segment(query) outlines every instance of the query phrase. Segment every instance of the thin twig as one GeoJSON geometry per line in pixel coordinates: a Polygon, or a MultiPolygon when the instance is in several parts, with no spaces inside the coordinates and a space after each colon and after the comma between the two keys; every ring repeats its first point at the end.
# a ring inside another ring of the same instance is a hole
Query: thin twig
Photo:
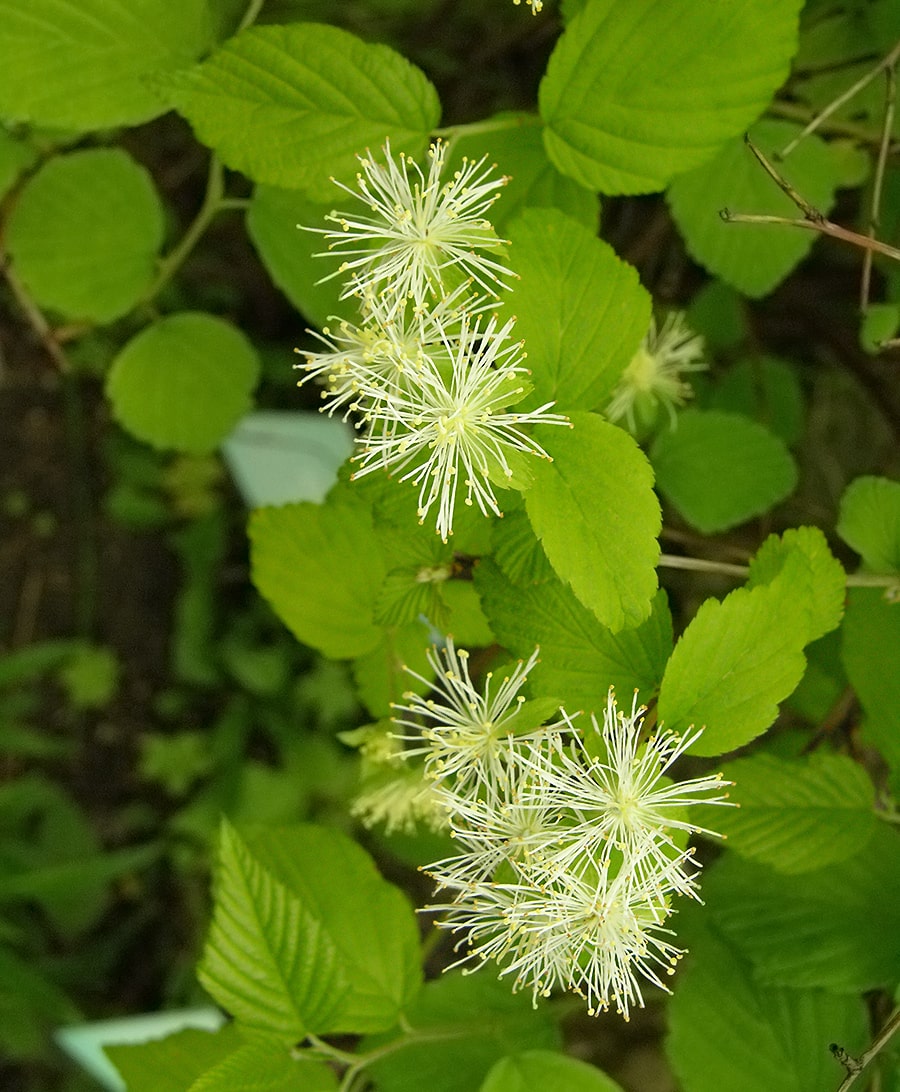
{"type": "MultiPolygon", "coordinates": [[[[868,238],[874,240],[880,221],[880,214],[883,184],[893,125],[896,102],[896,68],[892,65],[885,69],[886,82],[885,97],[885,106],[882,133],[873,180],[873,186],[869,221],[868,238]]],[[[865,249],[864,254],[860,293],[860,309],[863,314],[868,310],[869,297],[873,259],[873,250],[865,249]]]]}
{"type": "Polygon", "coordinates": [[[896,1008],[875,1037],[870,1047],[857,1058],[850,1056],[843,1048],[836,1044],[831,1044],[831,1052],[844,1067],[847,1072],[837,1092],[847,1092],[856,1081],[871,1061],[885,1046],[900,1028],[900,1008],[896,1008]]]}
{"type": "Polygon", "coordinates": [[[747,566],[678,555],[661,554],[658,563],[659,567],[713,573],[743,578],[750,572],[747,566]]]}
{"type": "MultiPolygon", "coordinates": [[[[833,136],[848,138],[862,144],[878,147],[882,135],[862,125],[840,119],[831,119],[820,126],[823,131],[833,136]]],[[[802,123],[817,115],[809,108],[798,103],[775,100],[770,105],[767,111],[768,115],[802,123]]],[[[899,146],[895,140],[889,147],[895,152],[899,146]]],[[[783,152],[779,155],[783,157],[783,152]]]]}
{"type": "Polygon", "coordinates": [[[780,158],[784,158],[791,153],[804,138],[812,133],[826,120],[842,106],[875,79],[881,72],[894,66],[900,57],[900,40],[893,48],[876,66],[857,81],[842,94],[835,99],[815,117],[808,124],[780,153],[780,158]]]}

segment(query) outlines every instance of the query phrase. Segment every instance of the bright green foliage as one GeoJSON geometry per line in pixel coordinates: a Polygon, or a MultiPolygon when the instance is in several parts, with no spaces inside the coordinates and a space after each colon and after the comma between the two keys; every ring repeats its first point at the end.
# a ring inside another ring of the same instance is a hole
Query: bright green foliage
{"type": "Polygon", "coordinates": [[[306,191],[314,201],[336,200],[338,192],[329,181],[330,174],[348,182],[357,170],[356,156],[370,147],[374,156],[387,138],[394,152],[421,153],[429,133],[438,124],[440,109],[435,90],[420,71],[387,46],[366,43],[340,28],[317,24],[292,23],[287,25],[252,27],[235,36],[205,62],[170,83],[171,102],[190,121],[201,141],[214,148],[228,166],[240,170],[257,182],[306,191]]]}
{"type": "Polygon", "coordinates": [[[852,994],[875,988],[894,988],[900,976],[900,842],[895,831],[881,823],[865,846],[855,855],[835,865],[799,875],[782,875],[769,868],[726,854],[704,877],[703,893],[709,917],[753,965],[754,977],[761,984],[802,988],[815,987],[852,994]]]}
{"type": "Polygon", "coordinates": [[[849,596],[845,620],[842,629],[842,659],[849,679],[865,712],[865,731],[868,738],[878,746],[891,768],[893,786],[900,786],[900,672],[896,669],[900,647],[900,604],[888,601],[880,588],[851,588],[849,596]]]}
{"type": "MultiPolygon", "coordinates": [[[[709,163],[676,179],[669,190],[669,205],[691,255],[706,268],[753,299],[771,292],[809,252],[816,238],[815,232],[774,225],[726,224],[718,213],[725,208],[732,212],[777,215],[796,219],[801,215],[789,198],[780,190],[751,153],[742,137],[736,136],[709,163]]],[[[807,138],[778,168],[801,195],[825,215],[830,211],[837,186],[837,164],[823,141],[814,135],[807,138]]],[[[753,127],[749,136],[769,160],[799,132],[799,125],[768,119],[753,127]]]]}
{"type": "Polygon", "coordinates": [[[161,1039],[153,1040],[137,1045],[121,1045],[108,1046],[103,1049],[127,1083],[128,1092],[185,1092],[201,1075],[227,1057],[240,1047],[241,1039],[234,1025],[226,1025],[215,1033],[194,1029],[185,1030],[161,1039]]]}
{"type": "Polygon", "coordinates": [[[129,341],[115,359],[107,381],[107,393],[117,419],[132,434],[155,446],[199,454],[212,451],[225,437],[250,406],[250,396],[256,384],[260,364],[255,349],[237,328],[208,314],[197,312],[172,314],[152,324],[129,341]]]}
{"type": "Polygon", "coordinates": [[[587,187],[609,194],[642,193],[662,189],[675,175],[708,161],[725,140],[742,132],[760,114],[786,76],[788,63],[796,48],[798,0],[733,0],[727,4],[699,4],[691,0],[640,0],[625,5],[614,0],[592,0],[568,26],[553,53],[540,90],[539,102],[548,154],[559,169],[587,187]]]}
{"type": "Polygon", "coordinates": [[[425,625],[418,619],[399,627],[384,628],[381,640],[372,650],[356,659],[353,664],[353,676],[360,699],[374,717],[390,716],[392,702],[398,702],[406,690],[421,693],[424,689],[423,685],[408,675],[404,668],[408,667],[426,679],[432,677],[432,670],[428,663],[429,634],[425,625]]]}
{"type": "Polygon", "coordinates": [[[724,531],[764,512],[790,494],[796,484],[797,472],[793,460],[781,440],[766,428],[739,414],[691,409],[679,414],[677,428],[658,434],[650,452],[660,491],[670,500],[689,523],[706,534],[724,531]]]}
{"type": "Polygon", "coordinates": [[[784,608],[806,616],[807,624],[805,644],[816,640],[837,627],[844,612],[845,576],[843,568],[830,552],[823,532],[814,526],[787,530],[782,537],[770,535],[761,546],[751,564],[747,587],[751,588],[777,580],[787,596],[784,608]]]}
{"type": "Polygon", "coordinates": [[[529,210],[509,225],[510,265],[520,276],[512,301],[519,318],[515,332],[525,340],[534,389],[521,406],[529,409],[554,399],[558,411],[602,408],[639,346],[650,322],[650,297],[640,284],[635,270],[618,259],[611,247],[563,214],[553,210],[529,210]]]}
{"type": "Polygon", "coordinates": [[[84,644],[60,672],[60,680],[67,692],[68,700],[78,709],[97,709],[105,707],[116,692],[118,684],[120,665],[114,653],[108,648],[84,644]]]}
{"type": "Polygon", "coordinates": [[[142,122],[166,111],[165,103],[150,85],[150,77],[188,65],[209,46],[211,30],[206,0],[185,0],[174,5],[167,0],[11,0],[0,0],[0,115],[24,121],[82,131],[142,122]]]}
{"type": "Polygon", "coordinates": [[[529,1050],[502,1059],[493,1067],[481,1087],[480,1092],[530,1092],[534,1089],[539,1089],[543,1092],[621,1092],[620,1086],[598,1069],[574,1058],[543,1050],[529,1050]]]}
{"type": "Polygon", "coordinates": [[[690,935],[690,963],[679,973],[669,1011],[670,1034],[666,1050],[683,1092],[808,1092],[836,1087],[841,1072],[826,1047],[835,1041],[856,1056],[864,1045],[868,1035],[865,1007],[857,997],[840,997],[817,989],[763,987],[755,981],[750,969],[734,949],[707,928],[690,935]]]}
{"type": "Polygon", "coordinates": [[[705,399],[705,408],[743,414],[759,422],[791,447],[802,439],[804,423],[804,396],[795,368],[777,357],[762,356],[740,360],[717,379],[716,383],[705,399]]]}
{"type": "Polygon", "coordinates": [[[762,733],[772,724],[777,713],[777,703],[787,697],[803,675],[805,661],[801,650],[806,641],[807,628],[805,619],[787,599],[789,593],[782,582],[775,581],[771,586],[735,590],[721,602],[706,600],[678,642],[666,669],[659,695],[659,718],[670,729],[682,731],[691,725],[705,728],[703,737],[691,748],[694,754],[717,755],[735,749],[762,733]]]}
{"type": "Polygon", "coordinates": [[[464,156],[476,160],[486,156],[489,163],[496,163],[498,170],[509,179],[500,199],[491,209],[490,218],[495,229],[502,235],[508,223],[528,208],[557,209],[595,233],[599,214],[597,197],[557,171],[547,157],[543,141],[542,127],[534,114],[499,114],[494,120],[506,122],[510,127],[486,132],[462,133],[448,160],[447,175],[460,167],[464,156]]]}
{"type": "MultiPolygon", "coordinates": [[[[255,187],[247,215],[247,230],[273,281],[309,322],[320,327],[325,326],[332,315],[355,317],[355,307],[339,300],[342,285],[340,278],[320,280],[333,270],[332,266],[315,257],[324,247],[322,236],[310,231],[302,230],[302,226],[320,228],[326,226],[324,218],[333,206],[312,202],[301,192],[260,185],[255,187]]],[[[330,197],[338,200],[339,194],[336,188],[330,197]]]]}
{"type": "Polygon", "coordinates": [[[860,330],[860,344],[867,353],[877,353],[881,351],[882,343],[895,338],[900,327],[900,305],[894,303],[870,304],[864,315],[860,330]]]}
{"type": "Polygon", "coordinates": [[[495,524],[492,530],[491,551],[492,559],[509,580],[524,587],[542,583],[555,577],[553,570],[539,542],[536,538],[524,510],[517,509],[495,524]]]}
{"type": "Polygon", "coordinates": [[[337,1078],[333,1070],[323,1063],[306,1060],[292,1060],[285,1050],[270,1042],[262,1041],[250,1043],[241,1047],[195,1081],[186,1092],[329,1092],[337,1087],[337,1078]]]}
{"type": "Polygon", "coordinates": [[[197,977],[214,999],[244,1025],[290,1044],[328,1026],[342,1006],[351,985],[340,962],[332,934],[315,909],[266,869],[227,822],[223,822],[219,848],[214,915],[197,977]]]}
{"type": "Polygon", "coordinates": [[[900,572],[900,483],[877,477],[861,477],[852,482],[841,498],[839,518],[837,528],[838,533],[862,558],[866,568],[878,572],[900,572]]]}
{"type": "Polygon", "coordinates": [[[874,786],[864,769],[844,755],[818,753],[803,762],[783,760],[763,753],[728,764],[723,770],[724,777],[735,783],[729,797],[741,807],[721,809],[716,817],[716,830],[728,838],[728,848],[741,855],[768,865],[783,873],[809,872],[843,860],[858,852],[872,836],[879,822],[874,811],[874,786]]]}
{"type": "Polygon", "coordinates": [[[262,828],[247,838],[249,850],[271,874],[307,907],[337,950],[339,966],[351,988],[337,1011],[326,1024],[313,1029],[321,1033],[373,1033],[393,1027],[399,1016],[413,1004],[420,991],[422,976],[417,919],[405,895],[381,877],[367,853],[342,832],[321,826],[305,825],[278,829],[262,828]]]}
{"type": "Polygon", "coordinates": [[[14,137],[0,126],[0,197],[4,196],[22,172],[30,166],[36,158],[36,152],[26,143],[14,137]]]}
{"type": "Polygon", "coordinates": [[[385,572],[368,507],[346,494],[337,494],[320,506],[308,502],[258,510],[252,514],[249,528],[253,582],[295,636],[333,658],[359,657],[375,647],[382,633],[373,620],[376,600],[385,572]]]}
{"type": "Polygon", "coordinates": [[[163,237],[163,212],[149,173],[120,149],[91,149],[50,159],[24,187],[9,219],[7,245],[19,277],[38,303],[71,318],[108,322],[130,311],[149,285],[163,237]]]}
{"type": "MultiPolygon", "coordinates": [[[[477,1089],[495,1063],[510,1053],[520,1050],[559,1048],[559,1034],[547,1008],[533,1009],[530,996],[511,993],[509,982],[498,978],[487,968],[474,975],[448,974],[426,984],[418,1001],[406,1014],[410,1024],[421,1034],[433,1027],[441,1032],[432,1041],[414,1042],[404,1049],[374,1062],[370,1070],[380,1092],[458,1092],[462,1089],[477,1089]]],[[[377,1045],[377,1041],[363,1044],[363,1049],[377,1045]]]]}
{"type": "Polygon", "coordinates": [[[535,430],[536,437],[554,461],[539,461],[533,468],[535,482],[526,495],[526,507],[531,524],[558,576],[571,586],[579,600],[613,631],[638,624],[648,616],[657,584],[655,568],[658,557],[659,507],[652,489],[652,472],[643,453],[628,434],[598,417],[588,413],[572,413],[573,430],[543,426],[535,430]]]}
{"type": "Polygon", "coordinates": [[[672,646],[672,625],[664,592],[657,591],[651,615],[637,627],[613,633],[582,605],[567,586],[554,577],[534,587],[512,584],[492,563],[484,560],[476,571],[476,585],[498,640],[518,656],[526,657],[540,645],[540,659],[529,675],[538,692],[556,694],[570,712],[579,709],[599,711],[605,706],[609,686],[613,686],[624,705],[634,689],[639,689],[641,701],[648,701],[657,690],[672,646]]]}

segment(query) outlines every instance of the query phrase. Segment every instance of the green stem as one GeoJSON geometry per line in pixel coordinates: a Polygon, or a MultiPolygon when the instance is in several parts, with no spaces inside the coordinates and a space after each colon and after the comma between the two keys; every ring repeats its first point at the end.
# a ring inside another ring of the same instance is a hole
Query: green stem
{"type": "Polygon", "coordinates": [[[451,126],[435,129],[432,134],[447,141],[451,149],[459,139],[472,135],[523,128],[543,124],[541,118],[537,115],[526,115],[517,114],[506,117],[489,119],[482,121],[451,126]]]}
{"type": "Polygon", "coordinates": [[[181,266],[218,213],[225,208],[233,207],[233,199],[224,198],[224,172],[223,167],[217,156],[213,154],[210,161],[206,190],[203,202],[196,216],[179,242],[161,262],[156,277],[142,298],[141,303],[146,306],[150,304],[181,266]]]}
{"type": "MultiPolygon", "coordinates": [[[[658,567],[711,573],[741,578],[745,578],[750,571],[748,566],[678,555],[661,554],[658,563],[658,567]]],[[[855,573],[846,575],[846,586],[851,587],[882,587],[888,589],[896,589],[900,595],[900,574],[855,573]]]]}
{"type": "MultiPolygon", "coordinates": [[[[824,133],[851,138],[878,148],[881,140],[881,134],[863,126],[837,119],[829,119],[820,123],[818,127],[824,133]]],[[[767,114],[802,123],[807,123],[816,119],[816,112],[810,108],[794,103],[777,100],[770,104],[767,114]]]]}
{"type": "Polygon", "coordinates": [[[253,24],[258,16],[263,6],[265,0],[251,0],[237,29],[238,33],[253,24]]]}

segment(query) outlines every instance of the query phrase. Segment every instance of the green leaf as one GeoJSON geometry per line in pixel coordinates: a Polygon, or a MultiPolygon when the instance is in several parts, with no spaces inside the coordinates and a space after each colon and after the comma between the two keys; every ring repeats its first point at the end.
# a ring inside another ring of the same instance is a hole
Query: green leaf
{"type": "Polygon", "coordinates": [[[0,0],[0,55],[5,59],[0,69],[0,115],[22,121],[80,131],[138,124],[166,111],[166,105],[148,84],[148,77],[175,70],[193,62],[209,45],[211,32],[207,0],[187,0],[174,6],[170,0],[27,0],[0,0]]]}
{"type": "Polygon", "coordinates": [[[0,126],[0,197],[4,196],[14,184],[22,172],[32,165],[37,157],[36,151],[25,142],[16,138],[0,126]]]}
{"type": "Polygon", "coordinates": [[[126,1083],[128,1092],[185,1092],[199,1076],[240,1047],[241,1040],[234,1025],[226,1025],[215,1033],[194,1029],[188,1029],[164,1038],[132,1045],[104,1045],[104,1052],[113,1063],[126,1083]]]}
{"type": "Polygon", "coordinates": [[[766,539],[751,562],[747,588],[769,584],[778,578],[787,598],[783,609],[806,617],[807,627],[804,643],[810,643],[838,627],[843,614],[846,580],[843,568],[829,550],[824,534],[819,528],[806,526],[787,530],[782,537],[772,534],[766,539]]]}
{"type": "Polygon", "coordinates": [[[702,891],[710,918],[753,965],[755,979],[763,985],[824,988],[836,993],[856,993],[877,988],[894,988],[900,976],[900,837],[881,823],[867,843],[857,854],[835,865],[799,875],[782,875],[770,868],[726,855],[707,873],[702,891]]]}
{"type": "Polygon", "coordinates": [[[393,153],[419,154],[439,120],[440,106],[435,89],[421,72],[388,46],[366,43],[344,30],[312,22],[250,27],[229,40],[205,62],[171,80],[170,101],[190,121],[200,140],[214,149],[228,166],[243,172],[257,182],[306,191],[313,200],[331,201],[337,193],[328,176],[349,182],[359,167],[355,157],[371,146],[374,152],[390,139],[393,153]]]}
{"type": "Polygon", "coordinates": [[[729,798],[740,807],[719,809],[716,818],[716,830],[728,838],[728,847],[739,855],[769,865],[777,871],[790,874],[808,872],[844,860],[862,849],[879,825],[874,808],[874,786],[863,768],[844,755],[816,753],[803,762],[783,760],[763,753],[725,765],[723,776],[735,783],[729,798]]]}
{"type": "Polygon", "coordinates": [[[679,975],[668,1011],[669,1035],[666,1051],[682,1092],[803,1092],[834,1087],[840,1080],[840,1070],[826,1047],[835,1041],[856,1056],[869,1040],[865,1005],[857,997],[839,997],[821,990],[796,988],[768,989],[754,982],[749,968],[732,947],[706,927],[699,938],[692,939],[688,964],[679,975]]]}
{"type": "Polygon", "coordinates": [[[652,489],[652,473],[645,457],[630,435],[594,415],[580,413],[570,415],[574,429],[546,426],[536,429],[536,437],[554,461],[536,460],[534,470],[535,483],[525,496],[528,517],[555,571],[604,625],[615,631],[641,623],[649,614],[657,583],[655,567],[660,552],[656,536],[660,529],[659,507],[652,489]]]}
{"type": "Polygon", "coordinates": [[[894,303],[875,303],[869,305],[863,316],[860,331],[860,345],[867,353],[876,354],[881,351],[884,342],[895,338],[900,327],[900,304],[894,303]]]}
{"type": "Polygon", "coordinates": [[[277,829],[261,828],[247,838],[250,849],[265,868],[299,898],[332,941],[351,988],[339,1008],[324,1025],[314,1029],[319,1033],[368,1033],[389,1029],[419,994],[422,976],[417,919],[405,895],[381,877],[367,853],[340,831],[308,824],[277,829]]]}
{"type": "Polygon", "coordinates": [[[154,446],[199,454],[211,451],[224,439],[251,404],[251,394],[257,382],[259,363],[255,349],[240,331],[222,320],[200,312],[185,312],[164,317],[134,336],[117,355],[107,379],[107,393],[118,421],[132,434],[154,446]]]}
{"type": "Polygon", "coordinates": [[[712,599],[705,601],[675,647],[663,677],[658,704],[659,719],[671,730],[682,731],[692,725],[705,727],[704,735],[692,748],[692,753],[711,756],[728,752],[750,741],[768,728],[776,718],[779,702],[789,695],[801,678],[806,664],[801,649],[806,642],[808,622],[802,613],[785,609],[785,593],[780,582],[768,586],[735,590],[721,602],[712,599]]]}
{"type": "Polygon", "coordinates": [[[842,635],[842,656],[848,679],[855,690],[866,716],[864,727],[866,737],[876,745],[892,770],[892,784],[900,791],[900,672],[896,671],[900,651],[900,604],[888,601],[881,590],[876,588],[850,588],[842,635]]]}
{"type": "Polygon", "coordinates": [[[504,113],[485,120],[486,131],[468,133],[462,128],[446,167],[449,174],[461,167],[463,156],[475,161],[485,156],[509,179],[498,202],[490,208],[489,218],[495,229],[503,235],[507,224],[525,210],[530,208],[557,209],[595,234],[599,216],[597,196],[558,172],[547,157],[543,141],[542,125],[533,114],[504,113]],[[491,130],[486,128],[493,122],[503,122],[507,127],[491,130]]]}
{"type": "Polygon", "coordinates": [[[332,316],[356,318],[356,306],[350,301],[339,301],[342,287],[340,277],[321,281],[334,269],[317,255],[323,249],[322,236],[302,228],[326,226],[324,218],[333,206],[312,202],[303,193],[259,184],[255,188],[247,213],[247,231],[274,283],[309,322],[319,327],[324,327],[332,316]]]}
{"type": "Polygon", "coordinates": [[[427,654],[430,644],[428,629],[421,621],[417,620],[402,627],[385,629],[380,642],[369,652],[353,661],[353,674],[360,699],[374,718],[390,716],[392,703],[399,702],[404,692],[411,690],[422,694],[426,688],[403,669],[407,667],[428,680],[434,675],[428,663],[427,654]]]}
{"type": "Polygon", "coordinates": [[[773,356],[760,356],[740,360],[720,377],[705,399],[705,408],[741,414],[759,422],[790,446],[797,444],[803,437],[805,412],[804,397],[796,369],[787,362],[773,356]]]}
{"type": "Polygon", "coordinates": [[[120,149],[90,149],[52,158],[26,183],[10,215],[6,243],[18,275],[37,303],[74,319],[108,322],[125,314],[137,303],[152,278],[163,235],[163,211],[149,174],[120,149]]]}
{"type": "Polygon", "coordinates": [[[304,1038],[308,1032],[325,1030],[342,1005],[351,985],[331,934],[315,911],[260,862],[227,821],[223,820],[220,836],[214,914],[197,977],[216,1001],[246,1026],[292,1044],[304,1038]]]}
{"type": "Polygon", "coordinates": [[[329,1092],[337,1087],[337,1075],[323,1062],[304,1059],[292,1059],[286,1051],[277,1049],[277,1044],[263,1041],[246,1044],[202,1075],[189,1087],[188,1092],[329,1092]]]}
{"type": "Polygon", "coordinates": [[[650,322],[650,298],[633,268],[620,260],[609,245],[557,210],[527,210],[507,229],[511,240],[510,265],[521,276],[512,300],[519,317],[516,332],[525,339],[534,390],[522,407],[535,407],[554,399],[558,410],[593,409],[603,406],[640,345],[650,322]]]}
{"type": "Polygon", "coordinates": [[[498,521],[492,526],[491,552],[493,560],[504,574],[512,583],[525,587],[555,578],[554,571],[533,531],[524,509],[517,509],[506,515],[502,521],[498,521]]]}
{"type": "Polygon", "coordinates": [[[796,48],[799,0],[733,0],[727,4],[699,4],[692,0],[636,0],[628,5],[613,0],[592,0],[571,22],[555,47],[539,92],[540,113],[547,127],[545,137],[548,154],[559,170],[589,188],[613,195],[660,191],[675,175],[708,161],[725,140],[742,132],[758,117],[788,74],[788,64],[796,48]]]}
{"type": "Polygon", "coordinates": [[[0,946],[0,979],[3,983],[3,989],[0,993],[0,1044],[5,1060],[46,1057],[48,1028],[79,1019],[78,1010],[47,974],[39,970],[33,957],[26,960],[19,957],[5,943],[0,946]]]}
{"type": "Polygon", "coordinates": [[[622,699],[638,688],[641,701],[647,702],[656,692],[672,647],[672,626],[664,591],[657,591],[650,616],[636,628],[613,633],[576,599],[570,589],[554,578],[531,588],[511,584],[490,560],[483,560],[475,571],[476,585],[498,640],[515,655],[527,658],[538,645],[541,658],[529,674],[535,693],[557,695],[568,710],[602,711],[611,685],[622,699]]]}
{"type": "MultiPolygon", "coordinates": [[[[557,1050],[561,1042],[551,1014],[544,1009],[533,1009],[530,997],[512,993],[510,982],[497,979],[487,967],[476,975],[449,973],[426,984],[417,1002],[406,1014],[410,1024],[423,1034],[423,1040],[377,1060],[368,1068],[380,1092],[454,1092],[478,1088],[493,1065],[512,1051],[535,1049],[557,1050]],[[432,1042],[424,1037],[430,1027],[440,1031],[432,1042]]],[[[381,1044],[382,1039],[361,1044],[364,1050],[381,1044]]]]}
{"type": "Polygon", "coordinates": [[[375,648],[383,632],[373,622],[375,603],[386,573],[368,507],[344,495],[338,499],[330,498],[321,506],[308,502],[254,511],[250,518],[251,573],[254,584],[297,638],[335,659],[361,656],[375,648]]]}
{"type": "Polygon", "coordinates": [[[529,1092],[536,1088],[544,1092],[622,1092],[621,1086],[595,1067],[577,1059],[565,1055],[544,1050],[528,1050],[502,1059],[494,1065],[481,1087],[480,1092],[529,1092]]]}
{"type": "MultiPolygon", "coordinates": [[[[774,289],[810,251],[816,239],[816,233],[782,225],[726,223],[720,214],[721,210],[796,218],[799,212],[756,160],[742,137],[735,137],[707,164],[676,179],[669,189],[668,202],[691,256],[715,275],[754,299],[766,295],[774,289]]],[[[815,135],[807,137],[777,168],[805,199],[826,215],[832,207],[837,185],[837,165],[825,142],[815,135]]],[[[769,159],[799,133],[801,127],[781,120],[764,120],[751,129],[750,138],[769,159]]]]}
{"type": "Polygon", "coordinates": [[[782,441],[761,425],[737,414],[689,409],[679,414],[677,428],[658,434],[650,452],[659,489],[691,525],[708,534],[727,530],[765,512],[790,494],[798,480],[796,466],[782,441]]]}
{"type": "Polygon", "coordinates": [[[890,573],[900,571],[900,483],[883,478],[867,476],[858,478],[850,484],[841,498],[837,532],[862,558],[867,568],[875,572],[890,573]]]}

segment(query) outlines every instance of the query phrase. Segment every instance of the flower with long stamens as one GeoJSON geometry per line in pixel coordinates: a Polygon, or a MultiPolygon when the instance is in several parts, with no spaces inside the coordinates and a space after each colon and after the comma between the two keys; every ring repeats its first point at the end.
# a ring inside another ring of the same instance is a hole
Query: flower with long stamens
{"type": "Polygon", "coordinates": [[[361,159],[355,189],[336,183],[365,206],[365,212],[333,212],[326,218],[337,226],[331,229],[311,229],[324,234],[331,252],[344,258],[336,274],[349,278],[342,299],[357,293],[360,288],[368,292],[388,292],[394,300],[410,298],[420,307],[442,296],[461,279],[473,279],[486,294],[494,297],[512,276],[496,253],[503,245],[485,216],[508,179],[496,175],[484,157],[476,162],[465,158],[462,167],[445,181],[441,179],[449,146],[440,140],[430,146],[427,175],[405,152],[395,158],[386,142],[381,163],[368,152],[361,159]]]}
{"type": "Polygon", "coordinates": [[[668,314],[660,329],[652,316],[650,325],[641,345],[626,368],[605,412],[608,419],[616,423],[624,420],[632,432],[637,430],[640,418],[655,416],[659,404],[665,408],[673,425],[676,421],[676,408],[681,406],[694,395],[691,386],[683,377],[687,373],[706,370],[704,340],[687,327],[682,312],[673,311],[668,314]]]}
{"type": "Polygon", "coordinates": [[[499,328],[494,316],[485,325],[464,315],[457,333],[442,338],[441,352],[427,353],[410,381],[377,404],[377,386],[361,385],[361,394],[372,399],[373,407],[367,416],[369,428],[362,455],[354,457],[359,465],[354,478],[379,468],[402,475],[400,480],[410,480],[419,487],[418,516],[423,523],[432,507],[437,504],[436,530],[445,542],[452,531],[453,513],[460,487],[466,505],[476,504],[483,513],[502,514],[492,483],[513,480],[515,463],[521,454],[549,458],[546,452],[521,429],[523,425],[540,423],[569,424],[564,416],[548,412],[553,402],[520,414],[508,408],[525,395],[522,343],[510,341],[513,318],[499,328]]]}
{"type": "MultiPolygon", "coordinates": [[[[395,703],[395,724],[415,731],[407,740],[425,745],[408,753],[424,753],[426,774],[436,779],[456,796],[474,795],[479,785],[507,778],[512,735],[521,732],[520,712],[527,699],[520,692],[538,658],[537,648],[527,662],[520,661],[512,671],[498,679],[493,672],[488,672],[482,690],[474,685],[469,671],[467,650],[455,648],[452,638],[448,637],[443,650],[431,649],[427,658],[435,673],[434,696],[422,697],[411,691],[403,695],[405,704],[395,703]]],[[[431,683],[407,668],[408,673],[428,687],[431,683]]],[[[534,729],[532,736],[549,733],[552,727],[534,729]]]]}

